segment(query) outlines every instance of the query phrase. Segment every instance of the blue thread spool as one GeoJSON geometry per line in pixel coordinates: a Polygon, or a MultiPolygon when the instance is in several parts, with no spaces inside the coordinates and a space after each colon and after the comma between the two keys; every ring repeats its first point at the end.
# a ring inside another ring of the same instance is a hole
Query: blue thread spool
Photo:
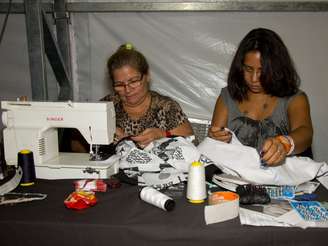
{"type": "Polygon", "coordinates": [[[34,161],[33,154],[33,152],[25,149],[26,150],[21,150],[18,154],[18,164],[22,169],[23,173],[22,178],[20,184],[22,186],[28,186],[33,185],[36,178],[34,161]]]}

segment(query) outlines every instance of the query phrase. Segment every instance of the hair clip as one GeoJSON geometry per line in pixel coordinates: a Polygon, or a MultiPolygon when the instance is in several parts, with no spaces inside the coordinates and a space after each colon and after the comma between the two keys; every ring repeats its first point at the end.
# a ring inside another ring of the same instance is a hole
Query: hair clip
{"type": "Polygon", "coordinates": [[[125,47],[127,50],[132,50],[133,49],[133,45],[131,43],[127,43],[126,42],[125,47]]]}

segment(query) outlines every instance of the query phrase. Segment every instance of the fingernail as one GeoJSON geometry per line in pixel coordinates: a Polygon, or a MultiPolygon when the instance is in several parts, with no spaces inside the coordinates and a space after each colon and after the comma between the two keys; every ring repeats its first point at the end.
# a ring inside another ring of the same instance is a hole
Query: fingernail
{"type": "Polygon", "coordinates": [[[259,165],[263,168],[267,167],[268,165],[265,161],[261,159],[261,164],[259,165]]]}
{"type": "Polygon", "coordinates": [[[261,150],[259,154],[261,158],[262,158],[264,154],[263,150],[262,152],[261,150]]]}

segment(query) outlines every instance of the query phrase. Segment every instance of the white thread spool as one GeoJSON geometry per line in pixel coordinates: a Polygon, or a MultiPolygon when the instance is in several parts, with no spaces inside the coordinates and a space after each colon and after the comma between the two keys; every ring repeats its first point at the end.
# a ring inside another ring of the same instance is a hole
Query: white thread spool
{"type": "Polygon", "coordinates": [[[187,199],[192,203],[203,203],[205,200],[207,196],[206,190],[205,173],[205,169],[204,165],[200,162],[199,161],[195,161],[194,163],[193,161],[189,168],[188,178],[187,189],[187,199]]]}
{"type": "Polygon", "coordinates": [[[160,208],[164,210],[169,211],[173,210],[175,203],[173,199],[166,195],[162,193],[151,187],[145,187],[141,190],[140,194],[140,198],[145,201],[160,208]]]}

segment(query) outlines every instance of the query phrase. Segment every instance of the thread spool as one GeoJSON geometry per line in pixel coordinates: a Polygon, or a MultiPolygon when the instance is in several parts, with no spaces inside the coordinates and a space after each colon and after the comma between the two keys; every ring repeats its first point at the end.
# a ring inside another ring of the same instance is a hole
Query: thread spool
{"type": "Polygon", "coordinates": [[[34,161],[33,154],[33,152],[29,150],[25,149],[26,150],[21,150],[18,154],[18,164],[22,169],[23,173],[22,178],[20,184],[22,186],[29,186],[34,184],[36,178],[34,161]]]}
{"type": "Polygon", "coordinates": [[[204,166],[201,162],[197,161],[194,162],[193,161],[189,168],[188,178],[187,189],[187,199],[192,203],[203,203],[205,200],[207,196],[206,189],[205,174],[205,170],[204,166]]]}
{"type": "Polygon", "coordinates": [[[151,187],[145,187],[141,190],[140,194],[140,198],[144,201],[160,208],[167,211],[171,211],[174,209],[175,205],[175,203],[173,199],[166,195],[162,193],[151,187]]]}

